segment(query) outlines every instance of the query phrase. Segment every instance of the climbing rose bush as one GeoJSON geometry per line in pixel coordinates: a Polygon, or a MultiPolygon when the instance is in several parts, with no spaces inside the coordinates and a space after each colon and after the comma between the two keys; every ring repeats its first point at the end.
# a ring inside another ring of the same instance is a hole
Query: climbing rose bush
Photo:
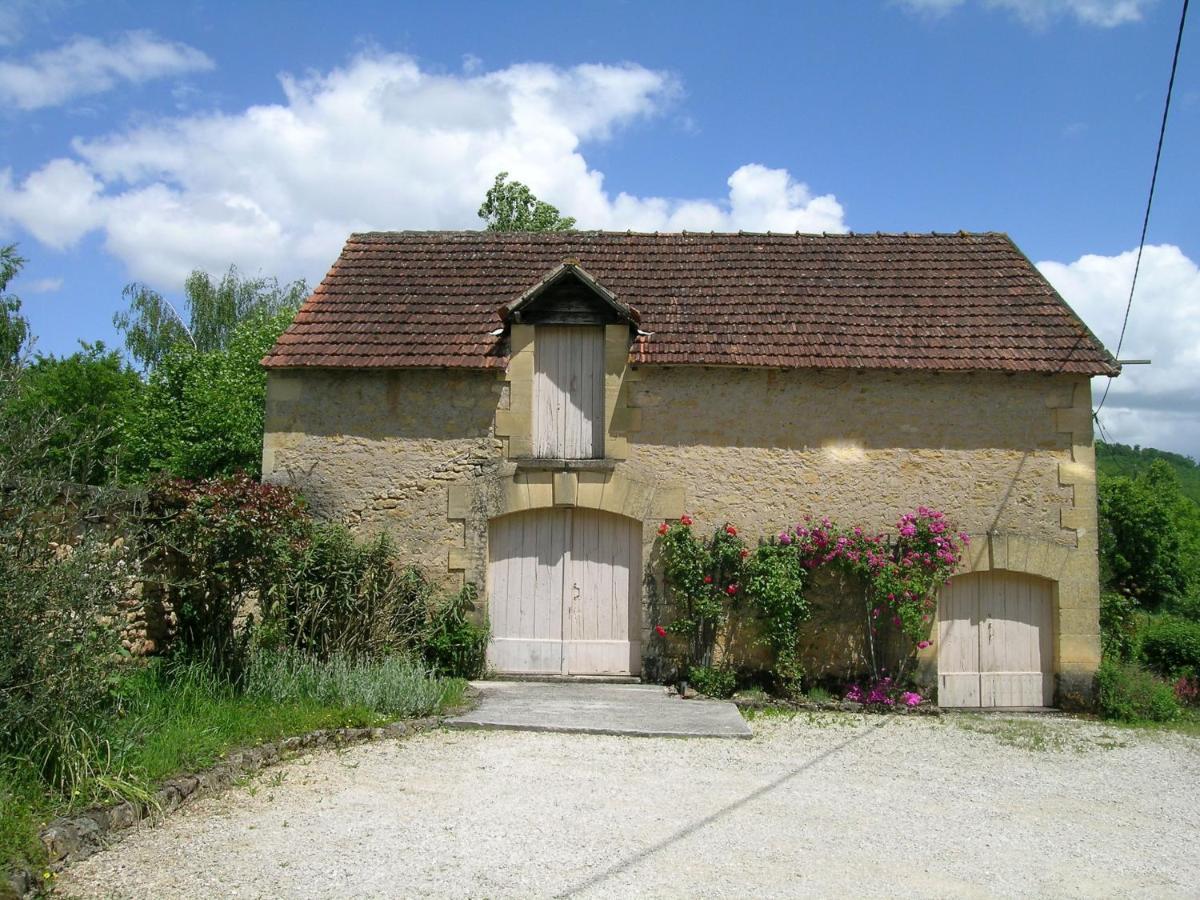
{"type": "Polygon", "coordinates": [[[916,652],[930,646],[929,634],[936,608],[937,592],[957,568],[970,536],[955,530],[943,512],[923,506],[897,519],[894,536],[868,532],[858,526],[843,529],[828,517],[809,517],[748,549],[733,524],[725,524],[707,541],[695,537],[690,515],[659,528],[668,594],[677,614],[666,630],[687,638],[691,665],[709,665],[716,635],[736,604],[747,603],[764,621],[765,641],[772,647],[777,685],[786,693],[797,692],[803,674],[795,654],[801,630],[811,613],[804,591],[813,570],[831,566],[856,577],[864,586],[863,605],[864,641],[873,676],[871,686],[854,688],[868,696],[886,681],[888,697],[912,706],[898,688],[916,652]]]}
{"type": "Polygon", "coordinates": [[[928,638],[936,607],[937,591],[948,582],[971,538],[964,532],[956,532],[943,512],[922,505],[916,512],[903,514],[895,523],[896,535],[868,534],[862,527],[841,528],[826,516],[819,520],[809,517],[789,531],[782,532],[777,539],[797,548],[806,569],[832,564],[860,579],[864,586],[864,628],[869,660],[876,683],[889,674],[900,682],[917,651],[931,645],[928,638]]]}

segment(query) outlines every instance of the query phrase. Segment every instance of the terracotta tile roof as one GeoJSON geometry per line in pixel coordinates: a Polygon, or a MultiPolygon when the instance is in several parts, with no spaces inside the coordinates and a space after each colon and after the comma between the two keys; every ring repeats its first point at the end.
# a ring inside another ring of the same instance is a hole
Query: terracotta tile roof
{"type": "Polygon", "coordinates": [[[400,232],[352,234],[334,265],[263,362],[267,367],[431,367],[502,368],[506,363],[504,338],[489,334],[502,325],[498,312],[567,259],[573,259],[620,301],[640,311],[642,329],[653,334],[635,341],[630,358],[639,364],[1004,371],[1101,375],[1119,371],[1112,357],[1006,235],[997,233],[821,235],[575,232],[559,233],[400,232]]]}

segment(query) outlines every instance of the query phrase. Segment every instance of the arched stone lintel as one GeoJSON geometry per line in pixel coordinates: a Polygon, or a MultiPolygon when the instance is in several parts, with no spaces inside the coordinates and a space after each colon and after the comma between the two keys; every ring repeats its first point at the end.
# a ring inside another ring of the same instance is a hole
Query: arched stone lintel
{"type": "MultiPolygon", "coordinates": [[[[475,487],[483,501],[481,510],[488,519],[513,513],[546,508],[584,508],[601,510],[645,522],[677,517],[683,513],[684,493],[682,486],[662,483],[651,484],[629,478],[616,471],[550,471],[532,470],[517,472],[511,475],[494,475],[475,487]]],[[[448,513],[465,518],[470,505],[470,485],[451,487],[448,513]]]]}
{"type": "Polygon", "coordinates": [[[982,535],[973,535],[957,574],[966,574],[986,572],[994,570],[1024,573],[1056,582],[1063,581],[1067,574],[1074,548],[1064,545],[1013,533],[991,533],[982,535]]]}

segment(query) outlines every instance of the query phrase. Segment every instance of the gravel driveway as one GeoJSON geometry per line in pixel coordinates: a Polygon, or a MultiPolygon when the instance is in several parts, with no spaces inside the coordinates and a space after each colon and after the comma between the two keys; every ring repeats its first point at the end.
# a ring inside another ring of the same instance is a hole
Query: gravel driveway
{"type": "Polygon", "coordinates": [[[436,897],[1083,896],[1200,896],[1200,739],[1122,730],[1063,718],[994,717],[882,718],[830,714],[755,720],[753,741],[653,739],[507,732],[431,732],[406,740],[314,755],[264,772],[243,788],[194,804],[62,874],[60,891],[86,897],[436,897]]]}

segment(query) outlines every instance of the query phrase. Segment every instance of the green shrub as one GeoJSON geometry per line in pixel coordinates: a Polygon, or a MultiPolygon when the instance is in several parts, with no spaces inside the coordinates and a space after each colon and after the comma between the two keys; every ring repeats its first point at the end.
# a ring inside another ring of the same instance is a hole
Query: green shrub
{"type": "Polygon", "coordinates": [[[1180,707],[1172,686],[1134,664],[1104,659],[1097,673],[1098,703],[1101,714],[1106,718],[1129,722],[1146,721],[1162,722],[1174,720],[1180,715],[1180,707]]]}
{"type": "Polygon", "coordinates": [[[1167,462],[1158,459],[1135,477],[1102,477],[1098,486],[1099,530],[1102,582],[1134,598],[1144,610],[1158,610],[1180,597],[1187,597],[1200,583],[1200,507],[1182,493],[1178,476],[1167,462]]]}
{"type": "Polygon", "coordinates": [[[715,667],[693,666],[688,671],[688,682],[700,693],[709,697],[724,698],[731,697],[736,688],[736,675],[732,670],[721,667],[715,667]]]}
{"type": "Polygon", "coordinates": [[[1187,596],[1176,598],[1167,604],[1167,611],[1175,615],[1193,622],[1200,622],[1200,588],[1196,592],[1187,596]]]}
{"type": "Polygon", "coordinates": [[[424,659],[432,670],[442,675],[463,678],[475,678],[483,675],[486,668],[486,651],[490,629],[471,620],[469,613],[475,609],[475,591],[473,586],[468,584],[462,590],[448,598],[432,615],[424,640],[424,659]]]}
{"type": "Polygon", "coordinates": [[[1116,592],[1103,592],[1100,597],[1100,623],[1102,648],[1104,656],[1120,660],[1132,659],[1135,651],[1137,636],[1137,604],[1133,599],[1116,592]]]}
{"type": "Polygon", "coordinates": [[[202,654],[216,669],[236,678],[249,643],[250,629],[236,627],[244,603],[251,592],[264,599],[290,564],[295,548],[305,540],[311,529],[311,518],[295,494],[285,487],[260,483],[241,473],[230,477],[194,482],[178,479],[162,483],[155,491],[154,502],[166,521],[150,539],[163,550],[156,563],[166,571],[177,621],[178,650],[191,658],[202,654]]]}
{"type": "Polygon", "coordinates": [[[1200,673],[1200,623],[1169,615],[1151,617],[1141,632],[1141,655],[1148,667],[1165,678],[1200,673]]]}
{"type": "Polygon", "coordinates": [[[267,631],[258,642],[265,644],[277,643],[323,657],[335,652],[353,655],[374,655],[392,653],[419,653],[423,646],[427,622],[436,600],[432,587],[416,568],[402,566],[392,541],[385,535],[360,543],[344,525],[318,525],[292,555],[264,605],[264,623],[267,631]]]}

